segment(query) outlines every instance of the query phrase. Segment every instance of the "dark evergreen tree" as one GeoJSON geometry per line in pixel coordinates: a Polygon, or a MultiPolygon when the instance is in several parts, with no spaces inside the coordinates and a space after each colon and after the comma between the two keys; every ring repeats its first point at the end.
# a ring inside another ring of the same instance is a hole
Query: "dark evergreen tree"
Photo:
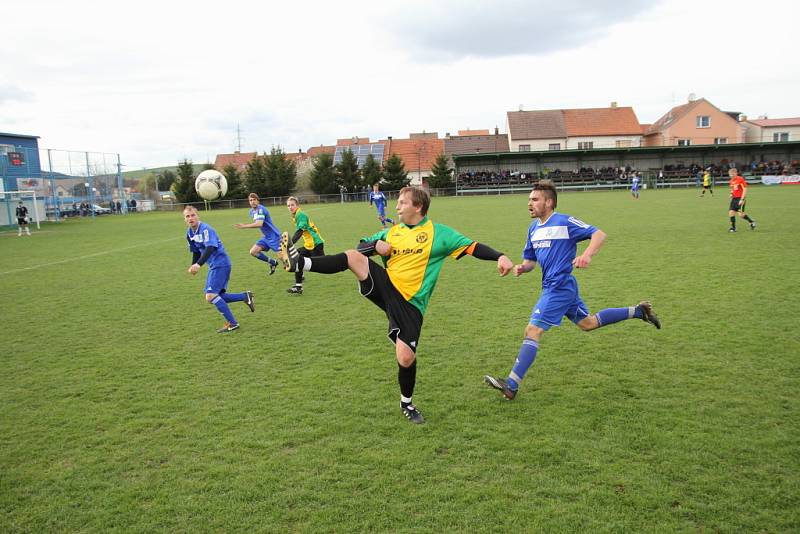
{"type": "Polygon", "coordinates": [[[279,146],[278,148],[272,148],[270,155],[265,157],[265,165],[267,188],[270,196],[289,196],[296,188],[296,183],[297,171],[295,162],[289,159],[279,146]]]}
{"type": "Polygon", "coordinates": [[[175,182],[177,178],[176,173],[169,169],[165,169],[157,175],[157,186],[159,191],[169,191],[175,182]]]}
{"type": "Polygon", "coordinates": [[[327,194],[334,194],[339,192],[338,186],[336,182],[336,175],[333,162],[333,155],[324,153],[316,157],[313,168],[310,173],[310,186],[313,192],[320,195],[327,194]]]}
{"type": "Polygon", "coordinates": [[[379,163],[372,154],[369,154],[361,170],[362,182],[369,187],[380,182],[383,176],[383,172],[379,163]]]}
{"type": "Polygon", "coordinates": [[[187,203],[199,202],[203,200],[197,194],[194,185],[195,177],[194,172],[194,168],[190,160],[185,159],[178,165],[177,172],[178,177],[173,185],[173,189],[178,202],[187,203]]]}
{"type": "Polygon", "coordinates": [[[245,190],[242,174],[236,166],[229,164],[224,167],[222,171],[227,180],[228,188],[227,198],[236,199],[245,198],[249,192],[245,190]]]}
{"type": "Polygon", "coordinates": [[[401,157],[396,154],[392,154],[387,160],[383,170],[384,184],[384,189],[388,191],[396,191],[408,185],[410,181],[407,177],[408,172],[405,169],[404,163],[401,157]]]}
{"type": "Polygon", "coordinates": [[[361,177],[361,173],[358,167],[357,158],[349,148],[343,152],[341,162],[335,166],[337,182],[340,186],[344,186],[348,192],[356,192],[361,190],[363,183],[361,177]]]}
{"type": "Polygon", "coordinates": [[[247,191],[257,193],[261,198],[265,198],[269,196],[268,191],[266,155],[256,155],[247,165],[245,173],[245,183],[247,191]]]}
{"type": "Polygon", "coordinates": [[[436,156],[435,162],[431,169],[431,175],[427,177],[428,186],[431,188],[448,188],[453,187],[452,175],[453,169],[449,167],[449,158],[443,153],[441,153],[436,156]]]}

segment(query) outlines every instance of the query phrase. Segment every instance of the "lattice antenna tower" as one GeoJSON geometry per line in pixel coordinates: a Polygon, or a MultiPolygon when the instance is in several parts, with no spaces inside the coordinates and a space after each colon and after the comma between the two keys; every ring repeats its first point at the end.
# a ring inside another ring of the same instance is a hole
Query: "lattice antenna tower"
{"type": "Polygon", "coordinates": [[[243,142],[245,139],[242,137],[241,132],[240,126],[237,122],[236,135],[236,152],[241,154],[243,142]]]}

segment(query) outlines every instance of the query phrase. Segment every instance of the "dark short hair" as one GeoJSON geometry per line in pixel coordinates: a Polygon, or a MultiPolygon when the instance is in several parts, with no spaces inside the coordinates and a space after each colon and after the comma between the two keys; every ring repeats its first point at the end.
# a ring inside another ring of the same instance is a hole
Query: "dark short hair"
{"type": "Polygon", "coordinates": [[[553,208],[555,209],[557,205],[557,192],[556,188],[554,184],[551,180],[547,179],[542,179],[534,186],[533,191],[540,191],[544,192],[546,198],[549,198],[553,200],[553,208]]]}
{"type": "Polygon", "coordinates": [[[399,191],[398,196],[406,193],[410,194],[411,201],[413,206],[422,206],[421,213],[423,217],[427,215],[431,200],[429,192],[425,188],[414,186],[408,186],[403,188],[399,191]]]}

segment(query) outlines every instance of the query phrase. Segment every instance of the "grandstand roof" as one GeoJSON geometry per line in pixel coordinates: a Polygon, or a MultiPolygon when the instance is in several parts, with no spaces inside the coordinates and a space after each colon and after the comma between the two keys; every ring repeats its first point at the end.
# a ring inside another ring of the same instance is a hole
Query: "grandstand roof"
{"type": "Polygon", "coordinates": [[[0,132],[0,136],[7,137],[13,137],[29,139],[39,139],[40,137],[41,136],[37,136],[21,134],[10,133],[0,132]]]}
{"type": "Polygon", "coordinates": [[[795,117],[793,118],[763,119],[750,120],[746,121],[758,126],[763,127],[777,127],[800,126],[800,117],[795,117]]]}

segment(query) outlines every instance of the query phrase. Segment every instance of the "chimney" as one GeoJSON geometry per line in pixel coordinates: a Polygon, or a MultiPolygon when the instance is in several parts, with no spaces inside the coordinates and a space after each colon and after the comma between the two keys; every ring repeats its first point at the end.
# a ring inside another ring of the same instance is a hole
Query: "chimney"
{"type": "Polygon", "coordinates": [[[616,101],[612,101],[610,105],[611,108],[616,108],[618,107],[618,103],[616,101]]]}
{"type": "Polygon", "coordinates": [[[747,116],[744,114],[740,114],[739,116],[739,120],[740,122],[744,122],[747,121],[747,116]]]}
{"type": "Polygon", "coordinates": [[[451,137],[451,135],[448,131],[445,135],[445,139],[450,139],[451,137]]]}
{"type": "Polygon", "coordinates": [[[688,102],[693,102],[696,100],[696,96],[695,93],[689,93],[688,98],[688,102]]]}
{"type": "Polygon", "coordinates": [[[496,125],[494,135],[499,135],[499,129],[496,125]]]}

